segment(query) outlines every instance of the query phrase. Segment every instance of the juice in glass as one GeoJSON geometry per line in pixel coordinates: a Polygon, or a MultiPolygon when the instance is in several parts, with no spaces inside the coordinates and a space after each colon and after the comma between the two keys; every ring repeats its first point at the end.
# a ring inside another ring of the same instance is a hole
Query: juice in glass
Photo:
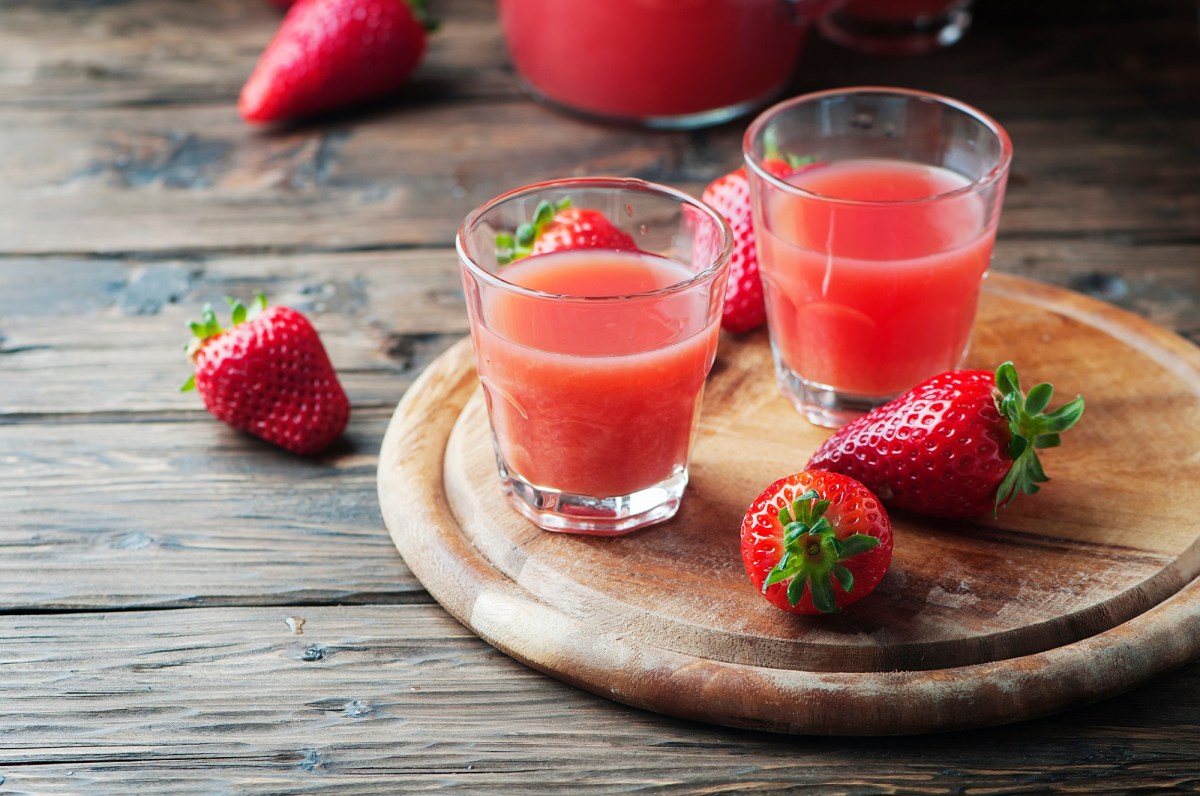
{"type": "Polygon", "coordinates": [[[990,118],[955,100],[918,91],[863,86],[796,97],[766,110],[749,126],[742,144],[749,176],[760,271],[763,280],[770,337],[778,382],[785,395],[815,424],[838,426],[881,404],[928,377],[959,366],[969,343],[981,286],[991,258],[1012,151],[1006,132],[990,118]],[[781,176],[773,167],[781,158],[810,163],[781,176]]]}
{"type": "MultiPolygon", "coordinates": [[[[708,307],[703,294],[669,293],[632,300],[635,306],[598,303],[581,307],[559,301],[541,301],[516,294],[496,294],[485,308],[490,323],[476,328],[477,366],[488,403],[492,428],[507,467],[535,485],[553,485],[558,491],[605,496],[627,494],[684,472],[704,382],[716,354],[718,326],[708,321],[708,307]]],[[[693,276],[686,268],[665,258],[619,252],[577,252],[549,254],[525,259],[504,268],[505,281],[545,293],[587,297],[632,295],[660,290],[693,276]]]]}
{"type": "Polygon", "coordinates": [[[889,398],[930,375],[958,365],[969,340],[981,283],[988,266],[996,232],[995,223],[985,224],[981,200],[968,192],[939,202],[908,202],[960,190],[969,184],[966,178],[947,169],[895,160],[852,159],[818,166],[796,174],[788,182],[811,193],[855,201],[839,203],[786,194],[772,194],[759,241],[770,267],[764,271],[765,290],[779,353],[787,367],[807,379],[868,398],[889,398]],[[899,203],[881,211],[879,202],[899,203]]]}
{"type": "Polygon", "coordinates": [[[518,189],[495,199],[469,214],[458,233],[458,249],[478,372],[488,412],[502,490],[513,508],[546,530],[609,535],[623,533],[671,518],[679,508],[688,479],[687,467],[705,380],[714,360],[733,241],[728,225],[711,207],[672,189],[633,179],[583,178],[552,181],[518,189]],[[618,249],[563,246],[508,262],[512,247],[498,247],[498,235],[509,241],[547,206],[600,214],[626,234],[618,249]]]}
{"type": "Polygon", "coordinates": [[[514,69],[528,90],[551,103],[590,115],[658,127],[691,127],[722,122],[766,103],[786,86],[798,61],[810,20],[829,0],[498,0],[499,16],[514,69]]]}

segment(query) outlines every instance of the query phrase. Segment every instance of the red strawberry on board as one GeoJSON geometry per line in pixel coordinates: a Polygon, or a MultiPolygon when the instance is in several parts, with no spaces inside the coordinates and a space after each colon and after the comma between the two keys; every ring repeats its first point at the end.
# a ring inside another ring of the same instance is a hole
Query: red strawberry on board
{"type": "Polygon", "coordinates": [[[424,15],[424,0],[300,0],[291,7],[242,90],[237,107],[243,119],[256,124],[310,116],[351,106],[391,93],[405,84],[425,53],[427,26],[424,15]]]}
{"type": "Polygon", "coordinates": [[[803,614],[834,613],[872,593],[891,564],[893,542],[891,523],[883,506],[866,487],[845,475],[819,471],[805,471],[780,479],[763,491],[746,512],[740,534],[743,563],[751,580],[769,602],[786,611],[803,614]]]}
{"type": "Polygon", "coordinates": [[[1060,445],[1060,434],[1075,425],[1084,411],[1082,396],[1046,414],[1054,388],[1042,382],[1023,395],[1013,363],[1005,362],[994,373],[984,370],[953,371],[932,377],[901,396],[840,428],[817,449],[807,466],[846,474],[864,483],[890,507],[935,516],[966,519],[990,511],[994,514],[1021,493],[1034,494],[1047,479],[1035,451],[1060,445]]]}
{"type": "Polygon", "coordinates": [[[532,221],[521,224],[512,234],[502,233],[496,236],[496,257],[501,265],[523,257],[556,251],[594,248],[635,251],[638,247],[632,236],[617,227],[599,210],[573,208],[569,197],[554,203],[543,201],[538,204],[532,221]]]}
{"type": "MultiPolygon", "coordinates": [[[[748,178],[744,166],[717,179],[706,187],[701,198],[725,218],[733,231],[734,244],[722,318],[722,328],[734,334],[751,331],[767,322],[763,288],[759,271],[748,178]]],[[[776,177],[785,178],[813,164],[813,159],[787,158],[774,154],[764,161],[763,166],[776,177]]]]}
{"type": "Polygon", "coordinates": [[[227,424],[302,455],[319,453],[343,432],[349,419],[349,402],[316,331],[302,314],[285,306],[267,309],[265,297],[260,293],[250,311],[239,302],[231,300],[233,327],[222,329],[210,305],[204,308],[202,321],[191,325],[195,337],[187,349],[195,371],[182,390],[197,389],[209,412],[227,424]]]}

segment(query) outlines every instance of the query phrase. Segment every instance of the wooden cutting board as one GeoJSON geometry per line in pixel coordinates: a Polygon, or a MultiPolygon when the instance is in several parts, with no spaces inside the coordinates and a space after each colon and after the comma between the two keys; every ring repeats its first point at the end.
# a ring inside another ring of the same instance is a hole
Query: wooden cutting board
{"type": "Polygon", "coordinates": [[[1081,393],[1088,403],[1082,422],[1042,457],[1051,480],[1037,496],[1022,496],[996,520],[938,521],[894,513],[895,547],[893,566],[875,593],[838,616],[811,618],[781,613],[758,595],[743,571],[737,544],[742,511],[775,478],[800,470],[828,431],[808,424],[776,390],[765,333],[723,340],[708,386],[684,504],[675,520],[615,539],[542,532],[509,509],[501,493],[468,339],[455,346],[429,368],[399,403],[382,445],[378,491],[385,521],[404,560],[436,599],[464,625],[507,654],[543,672],[614,700],[666,714],[732,726],[812,734],[893,734],[931,732],[1017,721],[1112,696],[1200,653],[1200,349],[1141,318],[1071,292],[995,273],[987,280],[968,366],[989,368],[1013,358],[1026,389],[1037,381],[1051,380],[1059,391],[1054,406],[1081,393]]]}

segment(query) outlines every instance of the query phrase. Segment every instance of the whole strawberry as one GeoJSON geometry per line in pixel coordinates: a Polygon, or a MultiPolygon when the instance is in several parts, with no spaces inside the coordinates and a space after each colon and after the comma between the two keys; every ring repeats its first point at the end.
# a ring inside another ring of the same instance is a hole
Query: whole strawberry
{"type": "MultiPolygon", "coordinates": [[[[749,185],[746,168],[739,168],[715,180],[706,187],[701,198],[727,220],[733,232],[734,243],[722,317],[722,328],[731,333],[744,333],[762,326],[767,321],[763,288],[759,270],[749,185]]],[[[762,164],[771,173],[778,177],[785,178],[813,164],[812,159],[789,159],[773,155],[762,164]]]]}
{"type": "Polygon", "coordinates": [[[238,107],[242,118],[249,122],[262,123],[309,116],[347,107],[385,95],[405,84],[425,53],[427,28],[422,0],[298,0],[289,10],[241,92],[238,107]]]}
{"type": "Polygon", "coordinates": [[[343,432],[349,419],[349,402],[315,329],[301,313],[286,307],[267,308],[265,297],[260,292],[251,310],[231,299],[233,327],[222,329],[210,305],[205,307],[201,322],[191,324],[194,337],[187,350],[195,371],[182,390],[198,389],[208,411],[221,421],[301,455],[318,454],[343,432]]]}
{"type": "Polygon", "coordinates": [[[864,485],[845,475],[820,471],[805,471],[780,479],[764,490],[747,510],[740,531],[741,553],[748,576],[768,601],[784,610],[803,614],[834,613],[872,593],[890,566],[893,546],[891,523],[883,506],[864,485]]]}
{"type": "Polygon", "coordinates": [[[572,208],[569,196],[556,204],[548,201],[539,202],[532,221],[520,224],[513,234],[501,233],[496,237],[496,254],[498,262],[503,264],[528,256],[556,251],[594,248],[635,251],[638,247],[632,236],[616,227],[603,213],[597,210],[572,208]]]}
{"type": "Polygon", "coordinates": [[[983,370],[954,371],[932,377],[896,399],[855,420],[834,433],[817,450],[806,466],[846,474],[864,483],[890,507],[935,516],[964,519],[991,511],[994,515],[1021,493],[1034,494],[1047,479],[1035,451],[1060,445],[1060,434],[1073,426],[1083,414],[1084,402],[1082,396],[1045,415],[1053,394],[1052,386],[1042,382],[1023,395],[1013,363],[1005,362],[993,373],[983,370]]]}

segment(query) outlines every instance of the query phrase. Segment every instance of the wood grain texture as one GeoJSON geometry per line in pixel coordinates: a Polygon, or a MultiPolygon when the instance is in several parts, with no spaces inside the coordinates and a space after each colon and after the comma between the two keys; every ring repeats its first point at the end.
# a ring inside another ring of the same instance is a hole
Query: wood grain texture
{"type": "MultiPolygon", "coordinates": [[[[258,57],[283,15],[268,3],[228,0],[108,2],[80,3],[69,0],[6,0],[0,6],[5,23],[0,32],[0,106],[31,108],[158,107],[232,103],[258,57]]],[[[430,4],[441,21],[439,35],[430,41],[427,57],[399,101],[412,102],[448,95],[455,100],[517,96],[517,89],[504,67],[503,48],[489,0],[435,0],[430,4]]]]}
{"type": "Polygon", "coordinates": [[[7,518],[0,526],[1,611],[160,606],[396,602],[428,600],[382,534],[374,480],[379,439],[386,424],[386,412],[356,412],[346,435],[321,457],[303,460],[211,420],[190,422],[188,417],[100,422],[64,420],[53,423],[20,424],[0,429],[0,503],[7,518]]]}
{"type": "Polygon", "coordinates": [[[179,258],[163,262],[13,259],[0,267],[0,503],[6,518],[0,525],[0,610],[58,610],[158,606],[396,602],[428,599],[382,533],[374,477],[379,446],[391,409],[419,371],[466,330],[457,265],[451,252],[429,250],[278,257],[179,258]],[[226,294],[249,298],[258,289],[307,313],[319,331],[353,403],[351,422],[344,437],[320,458],[299,459],[224,426],[208,415],[196,394],[178,392],[189,370],[182,349],[189,322],[207,301],[221,309],[226,294]]]}
{"type": "Polygon", "coordinates": [[[1193,453],[1200,441],[1200,350],[1134,316],[1069,293],[996,275],[987,284],[970,364],[990,368],[1009,356],[1035,381],[1052,374],[1062,394],[1089,396],[1088,421],[1072,431],[1067,448],[1046,457],[1054,478],[1041,497],[1019,501],[997,520],[939,523],[897,514],[893,568],[871,599],[835,619],[804,619],[778,612],[746,585],[735,536],[744,508],[766,484],[798,469],[828,432],[804,423],[776,390],[764,335],[724,341],[706,397],[684,507],[672,522],[618,539],[545,534],[508,509],[498,486],[483,401],[471,380],[472,360],[464,343],[446,354],[401,401],[380,457],[380,494],[385,519],[406,562],[450,612],[496,645],[539,669],[629,704],[730,725],[795,732],[887,734],[951,729],[1017,720],[1118,692],[1200,653],[1191,629],[1200,627],[1200,529],[1200,496],[1180,487],[1200,479],[1193,453]],[[1152,463],[1139,456],[1145,445],[1162,454],[1152,463]]]}
{"type": "MultiPolygon", "coordinates": [[[[12,189],[0,196],[0,232],[7,251],[31,254],[99,252],[171,254],[181,250],[246,249],[343,249],[450,244],[459,221],[476,205],[517,185],[557,177],[614,173],[667,183],[698,193],[708,181],[739,164],[740,130],[731,128],[712,133],[711,146],[690,151],[685,134],[653,136],[584,124],[535,106],[507,104],[488,109],[494,125],[481,129],[476,120],[454,105],[421,106],[358,125],[253,135],[226,105],[90,111],[87,126],[78,126],[73,112],[32,110],[9,114],[16,124],[0,154],[0,178],[12,189]],[[396,125],[430,132],[397,135],[396,125]]],[[[1121,139],[1119,129],[1097,131],[1093,120],[1064,117],[1053,124],[1000,117],[1018,147],[1000,236],[1049,234],[1150,236],[1174,241],[1192,235],[1200,215],[1192,187],[1200,174],[1190,164],[1191,142],[1200,136],[1200,121],[1186,117],[1170,122],[1170,136],[1121,139]],[[1161,174],[1153,193],[1110,189],[1113,183],[1135,186],[1146,173],[1161,174]],[[1093,164],[1108,160],[1108,174],[1098,178],[1093,164]]]]}
{"type": "Polygon", "coordinates": [[[146,262],[129,259],[16,259],[0,264],[6,290],[0,292],[0,423],[19,421],[23,415],[60,415],[204,412],[197,395],[178,392],[190,370],[182,349],[191,335],[188,326],[209,303],[227,318],[226,296],[248,300],[261,289],[272,303],[294,307],[308,316],[318,330],[355,408],[391,407],[424,366],[467,331],[457,260],[451,250],[424,250],[304,255],[181,257],[146,262]]]}
{"type": "Polygon", "coordinates": [[[0,617],[5,683],[0,720],[0,774],[4,793],[321,793],[440,792],[557,794],[569,790],[603,794],[656,793],[832,793],[1016,794],[1041,792],[1120,793],[1139,788],[1193,792],[1200,784],[1200,730],[1192,719],[1200,706],[1200,667],[1191,665],[1124,696],[1028,725],[969,731],[930,738],[797,738],[715,727],[630,709],[549,679],[496,652],[433,605],[393,607],[245,608],[0,617]],[[1144,716],[1141,733],[1122,732],[1128,715],[1144,716]]]}
{"type": "MultiPolygon", "coordinates": [[[[422,75],[395,99],[366,112],[280,129],[253,130],[236,119],[236,91],[278,22],[272,10],[234,0],[194,3],[143,0],[133,12],[128,4],[16,4],[0,34],[0,107],[6,107],[0,163],[0,235],[4,251],[36,254],[98,252],[168,253],[219,248],[324,249],[449,244],[458,221],[473,207],[516,184],[563,176],[608,172],[665,182],[694,191],[738,163],[742,123],[698,133],[657,134],[586,124],[534,105],[516,91],[490,0],[443,3],[444,36],[435,38],[422,75]]],[[[1027,4],[1011,9],[981,9],[971,48],[953,48],[925,59],[864,59],[814,39],[791,88],[795,92],[852,84],[896,84],[946,93],[984,108],[1009,129],[1017,151],[1000,235],[1190,239],[1200,224],[1194,142],[1200,136],[1193,10],[1178,0],[1137,6],[1092,4],[1082,33],[1079,15],[1027,4]],[[1012,66],[1011,43],[1019,39],[1029,54],[1012,66]]]]}

